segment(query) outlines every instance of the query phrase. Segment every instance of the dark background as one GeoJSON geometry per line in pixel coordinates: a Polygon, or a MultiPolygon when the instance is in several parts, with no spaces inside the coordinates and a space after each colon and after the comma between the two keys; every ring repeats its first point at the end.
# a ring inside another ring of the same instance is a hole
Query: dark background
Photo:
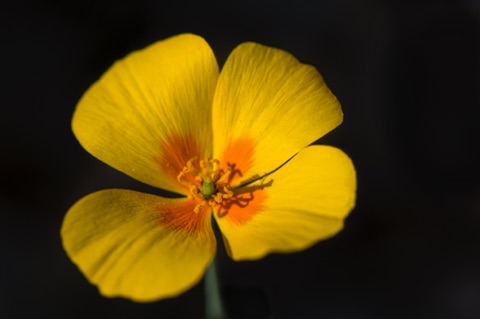
{"type": "Polygon", "coordinates": [[[409,1],[337,0],[176,2],[146,1],[16,1],[0,9],[1,114],[0,177],[0,259],[1,265],[0,318],[203,318],[204,296],[202,283],[178,298],[147,304],[137,304],[127,300],[102,298],[63,253],[59,235],[62,218],[69,207],[82,196],[103,188],[149,189],[96,160],[80,147],[70,130],[71,115],[81,94],[116,60],[131,51],[172,35],[189,32],[201,35],[209,42],[222,65],[231,50],[239,43],[249,40],[288,50],[302,61],[316,66],[342,104],[345,115],[345,122],[320,142],[341,147],[354,160],[358,173],[358,201],[341,234],[304,252],[287,255],[273,255],[256,262],[235,263],[229,260],[220,245],[220,274],[229,298],[252,318],[267,311],[278,318],[480,318],[480,169],[480,124],[480,1],[409,1]]]}

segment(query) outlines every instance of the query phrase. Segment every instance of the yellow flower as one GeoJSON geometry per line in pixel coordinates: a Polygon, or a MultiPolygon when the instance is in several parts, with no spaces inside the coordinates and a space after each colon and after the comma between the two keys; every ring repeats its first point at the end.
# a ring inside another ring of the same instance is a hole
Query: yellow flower
{"type": "Polygon", "coordinates": [[[242,43],[230,54],[221,72],[210,47],[200,36],[183,34],[156,43],[117,62],[84,94],[77,107],[72,120],[73,131],[83,147],[94,156],[118,170],[144,183],[183,195],[179,198],[167,198],[126,190],[115,189],[98,191],[79,200],[66,214],[61,231],[64,248],[69,256],[91,283],[97,286],[102,294],[110,297],[119,296],[138,301],[152,301],[177,295],[196,285],[215,256],[216,240],[211,226],[212,214],[221,230],[228,254],[235,260],[254,260],[273,252],[293,252],[302,250],[340,231],[345,217],[354,206],[356,186],[355,170],[350,159],[339,149],[328,146],[307,146],[340,124],[343,117],[339,103],[314,67],[302,64],[287,52],[253,43],[242,43]]]}

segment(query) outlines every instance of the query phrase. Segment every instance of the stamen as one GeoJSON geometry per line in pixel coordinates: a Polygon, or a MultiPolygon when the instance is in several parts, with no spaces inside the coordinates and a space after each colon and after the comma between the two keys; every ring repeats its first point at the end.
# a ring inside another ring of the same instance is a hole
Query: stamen
{"type": "Polygon", "coordinates": [[[230,174],[231,174],[232,170],[230,167],[229,167],[224,170],[224,174],[218,179],[217,183],[223,183],[225,179],[227,179],[230,174]]]}
{"type": "Polygon", "coordinates": [[[201,193],[197,186],[195,184],[191,184],[193,185],[190,185],[190,193],[193,197],[194,198],[203,200],[204,198],[201,193]]]}
{"type": "Polygon", "coordinates": [[[189,184],[187,181],[183,180],[183,178],[186,174],[187,173],[186,168],[186,167],[178,174],[177,179],[181,184],[186,185],[188,186],[189,184]]]}
{"type": "Polygon", "coordinates": [[[224,189],[225,194],[221,195],[223,196],[223,198],[227,199],[233,197],[233,191],[232,191],[225,186],[224,189]]]}
{"type": "Polygon", "coordinates": [[[196,159],[195,157],[187,161],[187,166],[184,170],[184,172],[186,168],[188,170],[186,171],[193,173],[195,175],[199,175],[200,172],[194,168],[193,164],[192,162],[196,159]]]}
{"type": "Polygon", "coordinates": [[[216,205],[218,203],[212,198],[211,197],[208,201],[209,206],[212,207],[216,205]]]}
{"type": "Polygon", "coordinates": [[[204,199],[202,202],[195,206],[194,211],[194,213],[198,214],[198,213],[202,211],[205,205],[206,201],[204,199]]]}
{"type": "Polygon", "coordinates": [[[222,195],[221,193],[218,193],[213,196],[212,197],[212,198],[215,202],[220,204],[222,201],[223,200],[222,195]]]}

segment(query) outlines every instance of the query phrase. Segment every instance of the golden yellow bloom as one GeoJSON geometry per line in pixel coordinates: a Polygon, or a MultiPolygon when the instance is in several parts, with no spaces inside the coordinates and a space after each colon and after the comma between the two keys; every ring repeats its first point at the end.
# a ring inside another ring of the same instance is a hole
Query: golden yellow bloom
{"type": "Polygon", "coordinates": [[[84,148],[94,156],[125,174],[150,185],[184,195],[180,198],[167,198],[126,190],[102,190],[84,197],[71,207],[65,217],[61,231],[64,247],[68,255],[92,284],[96,285],[104,296],[120,296],[139,301],[151,301],[178,295],[198,283],[216,253],[216,240],[211,226],[212,214],[218,224],[229,255],[235,260],[253,260],[274,252],[292,252],[304,249],[340,231],[345,217],[354,206],[356,186],[355,172],[351,161],[341,150],[327,146],[307,146],[340,124],[343,116],[338,102],[314,67],[302,64],[287,52],[253,43],[242,43],[231,53],[220,74],[215,57],[205,40],[195,35],[183,34],[158,42],[117,62],[84,94],[75,111],[72,123],[73,131],[84,148]]]}

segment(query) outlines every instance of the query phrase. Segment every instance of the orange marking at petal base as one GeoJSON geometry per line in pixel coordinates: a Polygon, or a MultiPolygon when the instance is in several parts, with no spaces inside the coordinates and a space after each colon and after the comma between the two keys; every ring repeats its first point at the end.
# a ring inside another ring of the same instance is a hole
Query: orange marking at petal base
{"type": "Polygon", "coordinates": [[[241,226],[246,224],[266,207],[264,204],[267,197],[266,193],[263,191],[263,187],[247,187],[239,193],[237,193],[222,204],[215,207],[215,212],[218,218],[224,218],[233,224],[241,226]]]}
{"type": "Polygon", "coordinates": [[[233,186],[235,186],[235,182],[246,175],[252,166],[254,158],[254,149],[255,147],[254,140],[250,138],[245,137],[230,141],[227,145],[224,151],[220,160],[222,166],[230,166],[232,169],[232,173],[230,174],[228,183],[233,186]]]}
{"type": "MultiPolygon", "coordinates": [[[[187,135],[177,134],[172,134],[160,142],[161,155],[156,158],[157,161],[163,170],[175,180],[177,180],[178,175],[184,168],[187,161],[202,154],[202,149],[199,142],[192,134],[187,135]]],[[[188,186],[183,187],[188,191],[188,186]]]]}
{"type": "Polygon", "coordinates": [[[173,203],[169,205],[164,205],[156,207],[159,225],[172,230],[181,231],[194,234],[201,232],[206,229],[206,218],[211,218],[209,211],[207,209],[197,213],[193,212],[198,201],[186,201],[188,202],[173,203]]]}

